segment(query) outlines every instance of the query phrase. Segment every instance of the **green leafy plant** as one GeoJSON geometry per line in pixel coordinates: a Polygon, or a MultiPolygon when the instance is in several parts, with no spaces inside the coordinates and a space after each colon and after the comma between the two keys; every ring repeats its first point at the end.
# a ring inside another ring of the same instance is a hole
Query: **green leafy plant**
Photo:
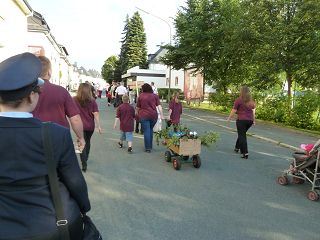
{"type": "Polygon", "coordinates": [[[202,145],[207,146],[212,145],[210,144],[216,143],[219,138],[219,134],[212,131],[207,132],[201,135],[192,135],[190,134],[190,130],[188,127],[178,124],[180,125],[171,125],[170,127],[163,129],[160,131],[156,133],[156,141],[159,146],[160,139],[165,139],[167,145],[170,146],[174,145],[179,146],[180,142],[180,139],[200,139],[202,145]]]}
{"type": "Polygon", "coordinates": [[[219,134],[212,131],[210,131],[208,132],[203,135],[199,136],[200,141],[201,139],[201,144],[205,146],[208,146],[212,144],[217,142],[219,138],[219,134]]]}

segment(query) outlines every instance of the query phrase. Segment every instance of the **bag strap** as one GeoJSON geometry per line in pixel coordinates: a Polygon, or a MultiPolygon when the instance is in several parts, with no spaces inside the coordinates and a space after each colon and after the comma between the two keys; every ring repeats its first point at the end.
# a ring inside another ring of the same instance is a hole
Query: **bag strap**
{"type": "Polygon", "coordinates": [[[51,122],[44,122],[42,125],[42,137],[44,148],[44,152],[48,169],[49,184],[52,198],[54,207],[56,211],[56,217],[57,219],[56,224],[58,228],[60,235],[61,239],[66,240],[70,240],[69,236],[68,223],[67,219],[64,217],[64,213],[60,194],[59,189],[59,185],[57,173],[56,166],[53,155],[53,151],[50,130],[51,122]]]}

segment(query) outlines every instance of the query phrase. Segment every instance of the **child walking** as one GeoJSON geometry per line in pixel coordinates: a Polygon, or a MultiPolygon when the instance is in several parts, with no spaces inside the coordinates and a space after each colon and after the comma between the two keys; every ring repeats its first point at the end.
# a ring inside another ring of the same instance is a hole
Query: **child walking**
{"type": "Polygon", "coordinates": [[[176,125],[180,124],[180,117],[182,113],[182,106],[181,101],[180,103],[178,96],[179,98],[179,92],[175,92],[173,95],[172,99],[169,104],[169,121],[168,126],[172,125],[170,124],[176,125]]]}
{"type": "Polygon", "coordinates": [[[123,141],[127,141],[128,143],[128,153],[132,153],[132,144],[134,127],[135,111],[133,107],[129,103],[129,99],[128,95],[123,95],[122,98],[122,102],[123,102],[117,109],[116,116],[114,124],[114,128],[116,128],[117,124],[117,123],[120,119],[120,132],[121,130],[120,140],[118,143],[119,148],[123,148],[123,141]]]}

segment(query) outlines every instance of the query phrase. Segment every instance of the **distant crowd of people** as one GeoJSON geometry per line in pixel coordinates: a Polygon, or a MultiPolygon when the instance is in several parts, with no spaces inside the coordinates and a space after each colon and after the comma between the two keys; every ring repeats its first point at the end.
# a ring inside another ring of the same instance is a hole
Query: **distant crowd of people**
{"type": "MultiPolygon", "coordinates": [[[[0,213],[0,239],[26,239],[35,240],[40,239],[55,240],[60,239],[55,207],[52,203],[52,199],[48,182],[48,168],[42,139],[43,135],[43,122],[50,122],[50,138],[52,143],[54,164],[57,172],[61,197],[63,201],[65,220],[69,230],[71,240],[77,240],[82,239],[83,229],[83,216],[91,209],[86,182],[82,173],[87,171],[92,136],[96,128],[101,135],[102,130],[96,97],[101,97],[102,90],[96,95],[96,89],[88,82],[80,84],[75,97],[71,97],[67,89],[49,82],[52,72],[50,60],[43,56],[37,57],[30,53],[23,53],[11,57],[0,63],[0,165],[0,203],[2,207],[0,213]],[[69,130],[70,125],[77,139],[74,144],[69,130]],[[80,152],[81,170],[78,162],[75,149],[80,152]]],[[[113,105],[116,109],[114,124],[115,129],[120,122],[120,138],[117,144],[121,149],[127,141],[128,153],[133,153],[133,131],[139,132],[139,125],[144,137],[144,151],[150,153],[153,148],[153,136],[155,125],[165,118],[156,87],[153,83],[144,83],[141,87],[139,94],[131,88],[126,88],[123,83],[113,81],[106,93],[108,106],[113,105]]],[[[255,104],[251,97],[249,88],[241,87],[240,96],[235,102],[228,121],[237,113],[237,124],[238,136],[234,151],[241,152],[243,158],[248,158],[248,151],[246,133],[255,122],[255,104]]],[[[179,93],[175,92],[169,104],[168,117],[167,121],[171,124],[179,125],[182,112],[182,105],[179,99],[179,93]]]]}

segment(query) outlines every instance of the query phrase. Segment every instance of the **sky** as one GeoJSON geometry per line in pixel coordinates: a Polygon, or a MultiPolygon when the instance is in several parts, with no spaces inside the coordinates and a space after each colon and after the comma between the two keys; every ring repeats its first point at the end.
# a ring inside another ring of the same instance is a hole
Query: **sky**
{"type": "Polygon", "coordinates": [[[162,18],[170,24],[173,37],[175,32],[172,19],[180,8],[185,5],[185,0],[84,0],[27,0],[32,9],[38,12],[43,16],[50,28],[52,34],[58,43],[65,46],[69,54],[69,59],[71,63],[77,62],[78,66],[82,66],[88,69],[95,69],[100,71],[105,60],[112,55],[119,55],[121,46],[120,42],[126,16],[132,17],[134,12],[139,11],[141,17],[144,23],[147,40],[148,55],[154,53],[158,50],[160,44],[169,43],[170,39],[170,29],[167,23],[154,16],[162,18]],[[151,13],[148,14],[138,10],[137,7],[151,13]]]}

